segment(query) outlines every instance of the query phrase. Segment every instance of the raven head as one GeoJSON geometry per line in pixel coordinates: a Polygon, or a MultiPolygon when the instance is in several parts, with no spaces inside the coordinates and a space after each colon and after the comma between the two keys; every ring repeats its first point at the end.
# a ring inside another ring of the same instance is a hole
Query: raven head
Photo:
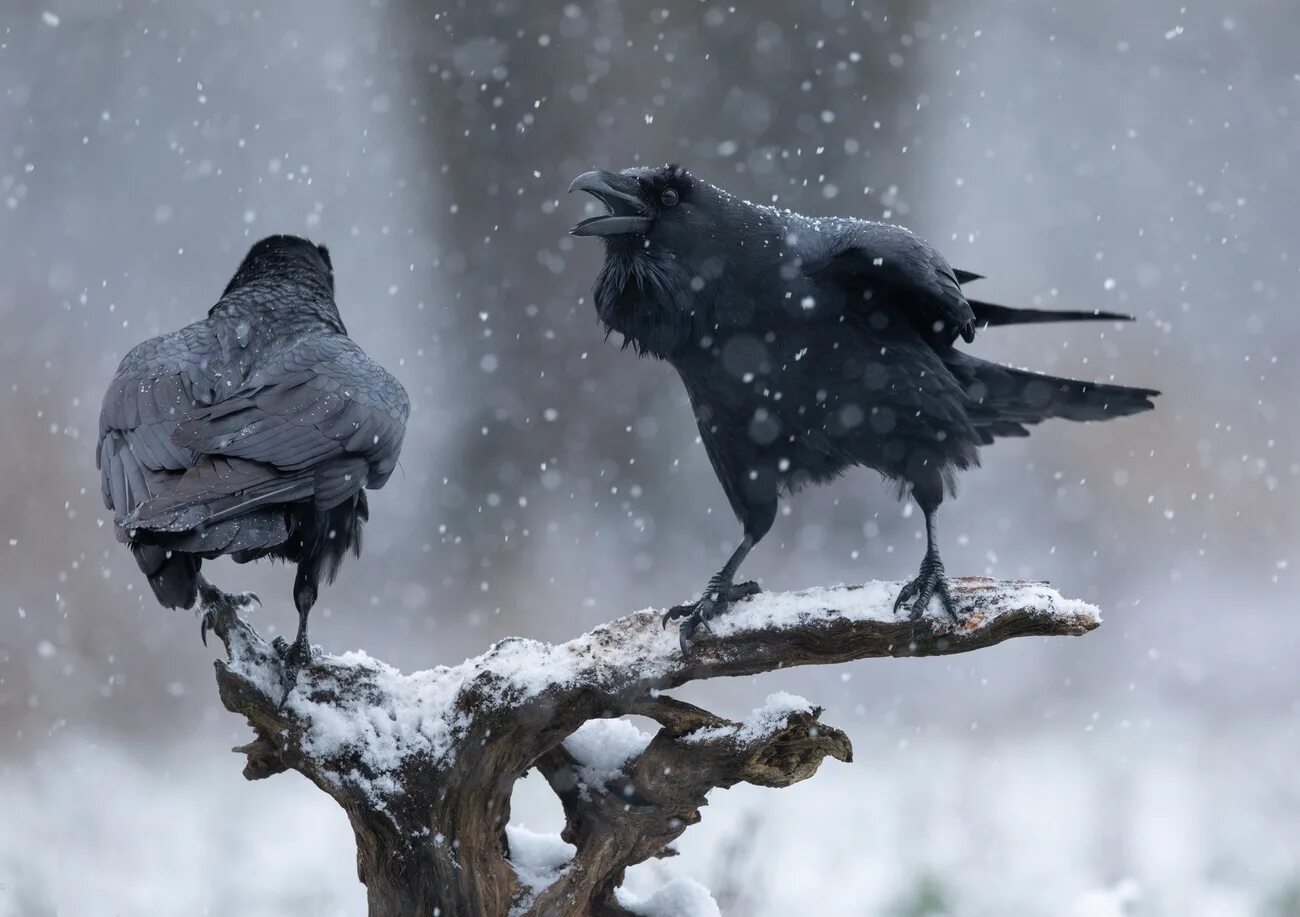
{"type": "Polygon", "coordinates": [[[691,224],[708,186],[696,181],[688,172],[673,163],[657,169],[643,167],[628,169],[621,172],[591,171],[578,176],[570,185],[569,192],[580,190],[589,193],[604,205],[606,213],[583,220],[569,231],[575,236],[600,236],[608,241],[636,246],[656,242],[663,245],[682,234],[681,230],[691,224]]]}
{"type": "Polygon", "coordinates": [[[250,285],[274,284],[305,289],[309,294],[301,307],[321,312],[326,323],[343,329],[334,302],[334,273],[328,248],[297,236],[280,234],[263,238],[251,247],[223,292],[224,298],[250,285]]]}
{"type": "Polygon", "coordinates": [[[740,252],[733,250],[746,235],[735,230],[751,223],[739,202],[672,163],[658,168],[637,167],[619,172],[591,171],[578,176],[568,190],[588,192],[603,205],[605,213],[585,219],[569,230],[575,236],[598,236],[605,242],[606,260],[595,287],[596,311],[608,330],[618,332],[640,352],[666,357],[707,324],[713,283],[740,252]]]}
{"type": "Polygon", "coordinates": [[[287,269],[290,273],[317,277],[327,282],[332,291],[333,285],[333,269],[328,249],[323,245],[317,245],[303,238],[291,235],[280,234],[266,237],[254,244],[244,258],[227,288],[226,293],[249,280],[270,277],[282,277],[287,269]]]}

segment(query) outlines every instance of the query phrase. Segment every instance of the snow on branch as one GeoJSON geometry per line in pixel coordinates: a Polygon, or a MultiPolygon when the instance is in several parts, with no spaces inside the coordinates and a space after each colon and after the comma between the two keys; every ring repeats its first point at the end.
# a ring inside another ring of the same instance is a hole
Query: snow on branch
{"type": "Polygon", "coordinates": [[[892,612],[898,584],[872,583],[757,596],[737,604],[683,657],[674,628],[663,630],[657,610],[638,611],[560,645],[510,637],[460,665],[404,674],[362,652],[315,656],[281,708],[281,655],[229,607],[220,608],[214,628],[227,647],[227,660],[217,662],[218,688],[225,707],[247,717],[257,737],[236,750],[248,757],[244,776],[256,780],[291,768],[305,775],[345,807],[357,835],[359,877],[367,885],[371,914],[618,915],[637,913],[637,905],[616,892],[627,866],[672,852],[667,845],[696,821],[709,790],[742,782],[781,788],[813,775],[825,756],[851,761],[852,749],[845,734],[818,721],[822,709],[788,694],[779,694],[738,724],[662,693],[693,680],[884,656],[921,656],[966,652],[1020,636],[1082,635],[1101,623],[1096,607],[1062,597],[1046,584],[968,578],[951,583],[962,622],[927,615],[914,624],[892,612]],[[561,842],[506,829],[513,782],[535,766],[565,806],[566,825],[561,842]],[[652,736],[617,716],[646,715],[661,726],[652,736]]]}

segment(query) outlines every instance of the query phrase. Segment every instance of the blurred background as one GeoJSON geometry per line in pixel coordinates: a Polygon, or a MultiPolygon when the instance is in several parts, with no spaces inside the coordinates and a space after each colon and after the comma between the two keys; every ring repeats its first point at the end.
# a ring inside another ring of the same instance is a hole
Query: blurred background
{"type": "MultiPolygon", "coordinates": [[[[1300,705],[1297,606],[1300,199],[1299,8],[1282,0],[1237,3],[834,0],[640,3],[497,0],[278,3],[9,0],[0,18],[0,766],[0,915],[357,914],[365,907],[345,815],[296,774],[247,784],[229,747],[247,740],[246,726],[220,706],[194,618],[157,607],[102,507],[94,461],[99,399],[121,356],[139,340],[203,317],[252,241],[276,231],[303,234],[332,247],[340,308],[356,339],[405,383],[414,406],[400,471],[373,499],[366,549],[318,604],[311,637],[330,651],[360,648],[407,670],[460,661],[508,634],[561,640],[624,612],[691,599],[733,546],[739,531],[699,444],[683,389],[671,371],[604,340],[589,299],[601,246],[565,235],[589,205],[563,193],[576,172],[674,160],[736,194],[800,211],[900,221],[934,242],[997,303],[1128,310],[1137,323],[990,330],[973,350],[1020,366],[1164,389],[1156,412],[1103,425],[1050,424],[991,449],[940,518],[949,572],[1040,579],[1103,607],[1105,626],[1083,639],[1017,642],[950,659],[885,660],[690,687],[683,697],[740,716],[777,689],[807,695],[854,738],[858,758],[791,789],[718,791],[676,859],[634,868],[628,886],[645,890],[680,875],[705,883],[726,915],[1260,915],[1300,915],[1300,705]]],[[[911,576],[923,551],[922,523],[868,471],[794,498],[743,570],[770,590],[911,576]]],[[[216,582],[263,595],[262,631],[293,630],[289,569],[219,564],[216,582]]],[[[515,820],[535,831],[558,831],[559,807],[529,779],[516,793],[515,820]]]]}

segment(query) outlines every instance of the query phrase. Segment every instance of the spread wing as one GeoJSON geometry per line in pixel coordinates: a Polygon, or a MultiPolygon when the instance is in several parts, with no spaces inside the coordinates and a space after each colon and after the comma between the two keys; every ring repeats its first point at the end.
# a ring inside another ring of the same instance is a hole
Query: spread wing
{"type": "Polygon", "coordinates": [[[801,254],[806,274],[819,281],[840,283],[858,296],[870,299],[874,306],[890,308],[929,342],[947,347],[959,336],[968,342],[973,341],[976,317],[960,286],[978,276],[963,271],[959,276],[936,250],[925,241],[902,227],[864,221],[834,222],[820,232],[800,236],[801,254]]]}
{"type": "Polygon", "coordinates": [[[126,405],[112,415],[104,441],[126,444],[101,447],[101,470],[108,457],[105,497],[124,527],[177,532],[215,523],[269,505],[310,499],[326,510],[355,495],[363,487],[381,487],[395,468],[410,407],[402,385],[344,335],[312,333],[280,351],[256,359],[242,380],[218,380],[212,399],[205,399],[203,385],[186,384],[200,364],[168,366],[169,371],[127,389],[149,395],[146,399],[124,398],[126,405]],[[129,424],[134,406],[140,422],[119,429],[111,423],[120,413],[129,424]],[[120,464],[125,486],[112,483],[120,464]],[[187,388],[198,390],[200,397],[184,398],[187,388]],[[155,467],[171,474],[150,476],[155,467]]]}

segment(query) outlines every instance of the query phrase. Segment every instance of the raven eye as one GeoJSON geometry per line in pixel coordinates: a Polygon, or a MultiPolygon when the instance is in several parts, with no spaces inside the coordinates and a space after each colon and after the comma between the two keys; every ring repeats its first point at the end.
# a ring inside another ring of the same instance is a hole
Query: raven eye
{"type": "Polygon", "coordinates": [[[673,188],[668,188],[661,193],[661,203],[666,207],[673,207],[678,203],[679,197],[678,193],[673,188]]]}

